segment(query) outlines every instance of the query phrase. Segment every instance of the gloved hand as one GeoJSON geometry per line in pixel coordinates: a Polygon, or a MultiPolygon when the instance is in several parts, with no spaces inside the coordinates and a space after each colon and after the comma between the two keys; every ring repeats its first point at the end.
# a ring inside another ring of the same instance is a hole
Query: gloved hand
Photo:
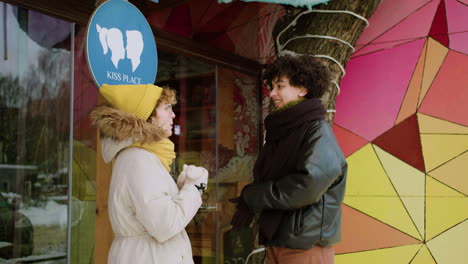
{"type": "Polygon", "coordinates": [[[205,168],[192,165],[184,165],[183,173],[185,170],[186,176],[186,178],[184,182],[184,185],[191,184],[195,185],[195,186],[200,192],[205,191],[207,186],[208,180],[208,172],[205,168]]]}
{"type": "Polygon", "coordinates": [[[254,215],[250,210],[245,202],[242,198],[243,197],[238,197],[236,198],[230,199],[229,201],[233,203],[236,203],[236,210],[231,221],[232,229],[237,231],[249,226],[251,223],[253,219],[254,215]]]}
{"type": "Polygon", "coordinates": [[[180,191],[181,188],[182,189],[183,186],[186,179],[187,170],[188,166],[185,164],[184,163],[183,168],[182,172],[179,175],[177,179],[177,185],[180,191]]]}

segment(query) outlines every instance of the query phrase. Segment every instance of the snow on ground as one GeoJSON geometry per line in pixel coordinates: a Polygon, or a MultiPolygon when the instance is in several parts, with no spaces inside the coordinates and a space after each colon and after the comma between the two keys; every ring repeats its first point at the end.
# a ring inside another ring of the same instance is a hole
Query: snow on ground
{"type": "MultiPolygon", "coordinates": [[[[68,211],[67,204],[62,203],[67,200],[67,196],[50,196],[48,201],[46,201],[45,205],[38,207],[31,206],[27,207],[22,207],[19,211],[22,213],[32,222],[33,226],[43,225],[48,226],[58,225],[62,227],[66,227],[67,223],[68,211]],[[63,201],[59,204],[57,201],[63,201]]],[[[84,211],[84,206],[83,202],[73,197],[72,200],[72,226],[75,226],[81,219],[83,215],[84,211]]]]}
{"type": "Polygon", "coordinates": [[[60,204],[52,200],[50,200],[45,203],[45,206],[37,207],[27,207],[20,209],[21,214],[22,213],[32,222],[33,226],[42,225],[50,226],[53,225],[59,225],[65,227],[67,226],[67,205],[60,204]]]}

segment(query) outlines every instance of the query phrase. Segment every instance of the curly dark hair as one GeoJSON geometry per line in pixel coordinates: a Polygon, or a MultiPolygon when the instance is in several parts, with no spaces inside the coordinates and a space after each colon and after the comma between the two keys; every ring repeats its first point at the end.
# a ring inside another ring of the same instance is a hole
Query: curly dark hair
{"type": "Polygon", "coordinates": [[[273,63],[268,65],[262,75],[262,80],[264,80],[271,90],[273,80],[277,78],[285,77],[289,79],[289,84],[296,87],[305,87],[308,91],[304,98],[321,98],[330,84],[331,74],[327,67],[314,57],[305,55],[294,57],[289,55],[285,55],[277,58],[273,63]]]}

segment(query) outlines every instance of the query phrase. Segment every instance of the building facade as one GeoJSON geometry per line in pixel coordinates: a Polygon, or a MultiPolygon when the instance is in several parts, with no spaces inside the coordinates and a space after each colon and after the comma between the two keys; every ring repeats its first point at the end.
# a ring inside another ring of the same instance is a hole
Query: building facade
{"type": "MultiPolygon", "coordinates": [[[[468,160],[468,92],[465,75],[468,70],[468,7],[464,0],[383,1],[360,38],[346,69],[337,101],[333,128],[350,166],[347,192],[343,208],[343,239],[335,248],[337,263],[370,263],[453,264],[468,259],[468,183],[466,175],[468,160]]],[[[0,130],[0,258],[11,262],[48,263],[105,263],[113,234],[107,217],[107,196],[111,167],[100,159],[100,145],[96,129],[90,126],[88,115],[91,109],[103,102],[87,65],[85,37],[89,18],[101,1],[87,0],[2,0],[0,36],[0,130]]],[[[259,82],[261,65],[270,62],[276,53],[271,33],[275,24],[286,12],[282,5],[238,1],[220,5],[217,0],[161,1],[134,0],[130,2],[139,8],[152,27],[158,51],[158,71],[155,84],[172,86],[179,95],[175,123],[181,131],[172,137],[178,155],[172,170],[175,176],[185,162],[209,168],[210,182],[202,208],[187,228],[192,243],[195,263],[244,263],[254,241],[251,230],[233,232],[229,224],[235,207],[227,200],[238,195],[243,186],[252,180],[252,168],[263,141],[262,123],[269,106],[266,90],[259,82]]]]}

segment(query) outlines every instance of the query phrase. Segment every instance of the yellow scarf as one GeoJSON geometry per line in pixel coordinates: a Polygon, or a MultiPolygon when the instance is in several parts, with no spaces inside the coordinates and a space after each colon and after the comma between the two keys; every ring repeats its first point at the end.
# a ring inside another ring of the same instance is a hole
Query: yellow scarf
{"type": "Polygon", "coordinates": [[[170,172],[170,166],[175,158],[176,156],[174,150],[174,143],[167,138],[157,142],[150,143],[146,143],[144,144],[140,142],[135,143],[128,147],[138,147],[146,150],[149,151],[157,156],[166,169],[170,172]]]}

